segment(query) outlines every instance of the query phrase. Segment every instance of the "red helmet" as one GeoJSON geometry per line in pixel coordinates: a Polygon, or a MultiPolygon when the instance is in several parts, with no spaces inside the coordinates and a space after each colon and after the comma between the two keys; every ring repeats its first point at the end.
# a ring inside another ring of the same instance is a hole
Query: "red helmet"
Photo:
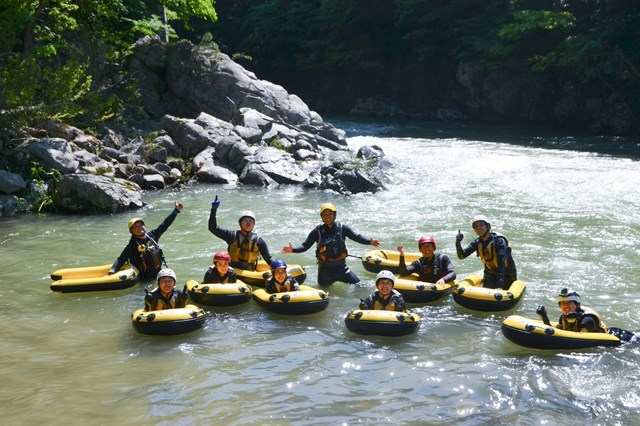
{"type": "Polygon", "coordinates": [[[421,245],[425,243],[429,243],[433,244],[434,251],[436,248],[436,243],[435,239],[431,236],[421,236],[418,242],[418,247],[419,249],[421,245]]]}
{"type": "Polygon", "coordinates": [[[230,262],[230,256],[228,252],[225,252],[220,251],[216,252],[213,259],[214,263],[217,261],[225,261],[230,262]]]}

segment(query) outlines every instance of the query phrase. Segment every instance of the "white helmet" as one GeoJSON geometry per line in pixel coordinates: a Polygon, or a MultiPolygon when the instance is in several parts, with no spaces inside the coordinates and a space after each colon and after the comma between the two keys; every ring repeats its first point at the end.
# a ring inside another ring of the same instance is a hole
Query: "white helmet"
{"type": "Polygon", "coordinates": [[[156,281],[159,282],[160,278],[165,277],[172,277],[175,283],[177,282],[177,278],[175,273],[172,269],[166,268],[160,270],[157,276],[156,281]]]}
{"type": "Polygon", "coordinates": [[[486,217],[487,216],[481,215],[476,215],[472,220],[472,228],[474,223],[480,221],[481,221],[485,223],[489,228],[491,227],[490,223],[486,217]]]}
{"type": "Polygon", "coordinates": [[[387,279],[391,280],[393,286],[395,282],[395,278],[393,273],[387,270],[382,270],[377,274],[376,279],[376,286],[380,279],[387,279]]]}
{"type": "Polygon", "coordinates": [[[580,295],[576,292],[575,291],[571,292],[570,292],[565,288],[560,291],[560,293],[558,296],[558,304],[563,301],[572,301],[580,305],[581,301],[580,295]]]}
{"type": "Polygon", "coordinates": [[[248,211],[248,210],[246,211],[242,211],[240,214],[239,221],[246,217],[249,217],[254,220],[254,222],[256,221],[255,216],[255,215],[252,211],[248,211]]]}

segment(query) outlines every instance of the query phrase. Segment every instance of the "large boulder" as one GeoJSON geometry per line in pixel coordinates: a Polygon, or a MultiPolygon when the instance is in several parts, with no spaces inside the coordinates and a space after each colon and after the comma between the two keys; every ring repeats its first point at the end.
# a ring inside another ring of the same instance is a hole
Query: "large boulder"
{"type": "Polygon", "coordinates": [[[27,169],[31,166],[31,162],[36,162],[44,166],[45,168],[58,170],[62,174],[74,173],[78,168],[80,163],[75,157],[72,150],[71,145],[67,140],[60,138],[43,138],[36,140],[28,141],[17,147],[14,153],[20,167],[27,169]]]}
{"type": "Polygon", "coordinates": [[[11,195],[16,194],[20,194],[26,189],[27,185],[21,175],[3,170],[0,170],[0,193],[11,195]]]}
{"type": "Polygon", "coordinates": [[[72,212],[94,212],[115,213],[140,208],[144,206],[141,198],[140,187],[133,183],[122,179],[88,174],[76,174],[63,176],[57,185],[57,191],[54,191],[54,204],[61,210],[72,212]]]}

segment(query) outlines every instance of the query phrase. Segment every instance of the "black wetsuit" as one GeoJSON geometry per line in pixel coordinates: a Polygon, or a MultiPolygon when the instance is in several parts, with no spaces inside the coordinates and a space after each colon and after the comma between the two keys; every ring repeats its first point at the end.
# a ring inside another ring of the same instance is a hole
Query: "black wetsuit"
{"type": "Polygon", "coordinates": [[[405,303],[403,298],[400,293],[395,290],[392,291],[388,299],[384,299],[380,296],[379,291],[376,290],[373,294],[369,295],[366,299],[361,301],[360,306],[360,310],[387,310],[401,312],[405,312],[405,303]]]}
{"type": "Polygon", "coordinates": [[[457,278],[451,261],[447,255],[437,253],[433,255],[431,259],[428,260],[423,256],[413,262],[407,268],[404,255],[401,255],[399,259],[400,275],[409,275],[413,273],[418,273],[420,281],[434,283],[443,278],[445,282],[452,282],[457,278]]]}
{"type": "Polygon", "coordinates": [[[325,224],[319,225],[310,232],[306,240],[299,246],[291,248],[294,253],[299,253],[307,251],[314,243],[317,244],[316,253],[318,265],[318,284],[322,286],[327,286],[332,284],[337,281],[353,284],[359,283],[360,279],[349,268],[346,263],[346,258],[348,254],[345,243],[345,238],[348,238],[358,243],[365,245],[369,245],[372,240],[353,231],[351,228],[338,222],[334,222],[333,226],[330,227],[325,224]]]}
{"type": "Polygon", "coordinates": [[[237,280],[237,275],[233,269],[229,268],[228,272],[224,276],[220,276],[219,271],[214,267],[216,266],[211,266],[206,272],[204,278],[202,282],[203,284],[210,283],[235,283],[237,280]]]}
{"type": "Polygon", "coordinates": [[[141,279],[148,279],[155,278],[162,267],[163,262],[166,265],[165,259],[161,248],[158,243],[159,239],[168,228],[172,224],[180,211],[175,208],[156,229],[146,233],[141,239],[132,235],[127,245],[110,268],[109,273],[112,274],[118,271],[124,264],[128,262],[139,270],[141,279]]]}
{"type": "Polygon", "coordinates": [[[280,292],[295,291],[299,291],[299,285],[297,281],[294,277],[288,275],[283,283],[277,283],[273,275],[266,283],[265,288],[266,292],[271,294],[280,292]]]}
{"type": "MultiPolygon", "coordinates": [[[[248,236],[240,230],[236,231],[226,230],[218,227],[216,218],[217,208],[212,206],[208,222],[209,231],[219,238],[224,240],[230,248],[239,236],[240,237],[244,238],[248,236]]],[[[256,240],[257,249],[259,253],[266,262],[270,264],[272,259],[266,242],[252,231],[248,237],[256,240]]],[[[230,266],[241,269],[254,271],[256,267],[257,259],[256,262],[247,262],[239,259],[235,259],[231,249],[228,249],[232,258],[230,264],[230,266]]]]}
{"type": "Polygon", "coordinates": [[[145,311],[151,311],[167,309],[184,308],[188,299],[188,294],[184,292],[174,289],[169,297],[165,298],[158,287],[145,295],[145,311]]]}
{"type": "Polygon", "coordinates": [[[483,287],[495,289],[496,288],[508,289],[513,282],[517,279],[517,273],[516,266],[511,254],[511,250],[505,237],[496,233],[487,231],[489,232],[489,237],[485,242],[480,236],[463,249],[460,242],[456,240],[457,255],[461,260],[476,252],[483,262],[485,267],[484,270],[483,287]]]}

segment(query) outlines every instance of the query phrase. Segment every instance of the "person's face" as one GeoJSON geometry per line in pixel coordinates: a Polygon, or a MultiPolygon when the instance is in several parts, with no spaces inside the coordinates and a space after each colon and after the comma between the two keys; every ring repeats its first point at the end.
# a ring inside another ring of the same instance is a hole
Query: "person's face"
{"type": "Polygon", "coordinates": [[[432,243],[424,243],[419,246],[419,249],[421,253],[426,259],[430,259],[433,255],[435,250],[432,243]]]}
{"type": "Polygon", "coordinates": [[[336,216],[336,212],[333,211],[329,209],[326,209],[321,212],[321,218],[324,224],[328,225],[329,226],[333,224],[335,220],[336,216]]]}
{"type": "Polygon", "coordinates": [[[482,236],[486,233],[488,228],[486,223],[482,221],[477,221],[472,224],[473,228],[478,236],[482,236]]]}
{"type": "Polygon", "coordinates": [[[229,268],[229,262],[224,260],[217,260],[219,261],[215,261],[215,266],[218,271],[220,275],[224,275],[228,272],[229,268]]]}
{"type": "Polygon", "coordinates": [[[134,223],[134,224],[131,228],[131,234],[137,237],[141,237],[144,236],[145,232],[146,232],[144,224],[142,221],[138,221],[134,223]]]}
{"type": "Polygon", "coordinates": [[[171,277],[161,277],[158,282],[158,286],[159,286],[161,292],[166,295],[172,292],[175,286],[175,282],[173,278],[171,277]]]}
{"type": "Polygon", "coordinates": [[[240,228],[245,232],[251,232],[253,229],[255,225],[255,220],[249,217],[243,217],[239,222],[240,228]]]}
{"type": "Polygon", "coordinates": [[[379,294],[385,298],[390,295],[391,292],[393,287],[393,284],[391,280],[384,278],[377,280],[376,286],[379,293],[379,294]]]}
{"type": "Polygon", "coordinates": [[[560,307],[564,315],[574,312],[577,310],[577,304],[573,301],[569,300],[567,301],[563,301],[559,302],[560,307]]]}
{"type": "Polygon", "coordinates": [[[279,268],[274,271],[274,277],[277,282],[281,283],[285,281],[287,274],[287,270],[284,268],[279,268]]]}

